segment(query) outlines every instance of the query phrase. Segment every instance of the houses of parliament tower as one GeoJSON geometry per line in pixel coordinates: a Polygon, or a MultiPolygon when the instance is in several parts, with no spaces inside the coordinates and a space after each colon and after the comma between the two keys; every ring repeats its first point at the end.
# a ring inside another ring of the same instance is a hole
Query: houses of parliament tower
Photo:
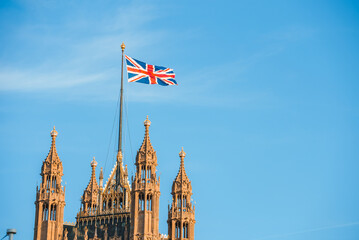
{"type": "Polygon", "coordinates": [[[65,188],[61,184],[63,173],[63,166],[56,149],[56,138],[58,134],[55,128],[51,131],[52,142],[50,150],[42,165],[41,172],[42,180],[36,191],[35,213],[34,240],[160,240],[194,240],[195,208],[191,200],[192,192],[191,183],[186,173],[184,163],[186,155],[182,148],[179,154],[180,165],[178,173],[172,185],[172,202],[168,208],[168,234],[161,234],[159,230],[160,178],[155,171],[158,165],[156,152],[153,147],[150,140],[150,121],[147,117],[144,123],[145,129],[145,135],[141,146],[137,152],[135,164],[136,170],[129,183],[128,169],[124,162],[121,147],[118,151],[115,165],[108,179],[105,184],[102,167],[97,181],[96,174],[97,163],[94,157],[91,163],[91,173],[89,182],[81,198],[81,207],[76,217],[76,223],[72,224],[63,222],[65,202],[65,188]]]}

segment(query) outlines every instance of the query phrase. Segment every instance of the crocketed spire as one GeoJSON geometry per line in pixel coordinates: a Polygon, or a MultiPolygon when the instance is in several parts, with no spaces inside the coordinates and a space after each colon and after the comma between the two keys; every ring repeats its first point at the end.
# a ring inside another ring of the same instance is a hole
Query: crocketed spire
{"type": "Polygon", "coordinates": [[[145,132],[145,136],[142,144],[139,150],[141,152],[146,152],[151,151],[149,152],[154,152],[154,150],[151,144],[149,134],[149,128],[151,124],[151,122],[148,118],[148,116],[147,115],[145,122],[144,120],[145,132]]]}
{"type": "Polygon", "coordinates": [[[192,192],[192,188],[191,183],[187,177],[184,165],[184,159],[186,155],[182,148],[181,152],[179,154],[180,160],[181,158],[180,168],[175,180],[172,186],[172,203],[169,208],[168,215],[168,219],[169,239],[179,239],[179,235],[178,232],[182,232],[180,238],[181,239],[194,240],[195,209],[191,201],[192,192]]]}
{"type": "Polygon", "coordinates": [[[87,187],[86,186],[86,191],[90,191],[93,192],[93,191],[98,189],[99,187],[97,183],[96,176],[96,171],[95,173],[96,169],[97,163],[95,159],[95,157],[93,157],[93,159],[91,163],[92,171],[91,178],[89,183],[87,187]]]}
{"type": "Polygon", "coordinates": [[[65,203],[65,188],[62,184],[63,168],[62,163],[56,151],[56,138],[58,134],[54,127],[51,134],[52,141],[50,150],[46,158],[43,162],[41,170],[42,181],[36,192],[36,199],[35,203],[36,209],[34,235],[34,240],[47,239],[59,240],[59,233],[63,233],[63,215],[65,203]]]}
{"type": "Polygon", "coordinates": [[[59,156],[58,156],[56,148],[56,138],[58,134],[59,133],[55,130],[55,126],[54,125],[52,132],[51,130],[50,134],[52,138],[52,142],[50,150],[45,160],[45,162],[56,163],[60,162],[59,156]]]}
{"type": "Polygon", "coordinates": [[[41,174],[42,176],[46,174],[61,174],[59,175],[63,176],[63,168],[62,163],[57,153],[56,146],[56,138],[58,134],[54,127],[50,134],[52,138],[52,141],[50,150],[45,160],[44,159],[44,163],[42,166],[41,174]]]}
{"type": "Polygon", "coordinates": [[[91,163],[92,171],[91,177],[89,182],[84,192],[82,199],[82,209],[85,214],[88,214],[93,213],[97,210],[98,200],[99,185],[97,184],[95,171],[97,164],[94,157],[91,163]]]}
{"type": "Polygon", "coordinates": [[[181,160],[180,167],[179,171],[176,177],[175,182],[180,182],[184,181],[188,182],[189,180],[186,174],[185,168],[184,165],[184,159],[186,155],[186,154],[183,150],[183,146],[179,154],[181,160]]]}
{"type": "Polygon", "coordinates": [[[147,117],[144,122],[145,130],[145,134],[143,142],[140,148],[137,152],[136,159],[136,172],[132,181],[131,198],[131,218],[130,239],[158,239],[159,233],[159,208],[160,186],[160,180],[156,173],[157,161],[156,153],[150,142],[149,129],[151,122],[147,117]]]}

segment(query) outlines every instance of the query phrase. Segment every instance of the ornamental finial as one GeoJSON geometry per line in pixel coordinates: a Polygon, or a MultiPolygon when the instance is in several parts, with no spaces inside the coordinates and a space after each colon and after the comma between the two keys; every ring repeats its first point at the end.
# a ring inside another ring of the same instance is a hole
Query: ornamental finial
{"type": "Polygon", "coordinates": [[[121,48],[123,52],[125,48],[125,46],[124,41],[123,43],[122,41],[121,48]]]}
{"type": "Polygon", "coordinates": [[[186,154],[183,149],[183,148],[182,146],[181,152],[179,154],[180,157],[183,158],[187,155],[186,154]]]}
{"type": "Polygon", "coordinates": [[[55,130],[55,126],[54,126],[52,131],[50,133],[52,137],[56,137],[58,134],[59,133],[55,130]]]}
{"type": "Polygon", "coordinates": [[[151,122],[148,118],[148,114],[145,121],[144,122],[145,127],[146,126],[150,126],[151,124],[151,122]]]}
{"type": "Polygon", "coordinates": [[[93,159],[91,163],[92,168],[93,167],[96,167],[97,165],[97,163],[94,156],[93,159]]]}

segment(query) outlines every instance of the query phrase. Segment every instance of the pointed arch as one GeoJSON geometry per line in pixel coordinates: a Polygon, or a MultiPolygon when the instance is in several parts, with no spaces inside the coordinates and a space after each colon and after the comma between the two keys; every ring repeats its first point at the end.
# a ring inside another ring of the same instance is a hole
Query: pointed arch
{"type": "Polygon", "coordinates": [[[140,193],[139,196],[139,209],[140,211],[144,211],[145,209],[145,197],[143,193],[140,193]]]}
{"type": "Polygon", "coordinates": [[[188,238],[188,223],[186,222],[184,223],[183,224],[183,234],[182,232],[183,236],[182,234],[183,238],[188,238]]]}
{"type": "Polygon", "coordinates": [[[146,168],[143,164],[141,167],[141,179],[145,179],[146,177],[146,168]]]}
{"type": "Polygon", "coordinates": [[[181,195],[177,195],[177,208],[180,209],[182,205],[182,200],[181,195]]]}
{"type": "Polygon", "coordinates": [[[177,221],[175,225],[175,238],[180,238],[181,230],[181,225],[179,221],[177,221]]]}
{"type": "Polygon", "coordinates": [[[146,210],[148,211],[152,211],[152,195],[150,194],[147,195],[147,199],[146,210]]]}
{"type": "Polygon", "coordinates": [[[44,203],[43,208],[43,216],[42,217],[43,221],[47,221],[48,219],[48,204],[46,203],[44,203]]]}

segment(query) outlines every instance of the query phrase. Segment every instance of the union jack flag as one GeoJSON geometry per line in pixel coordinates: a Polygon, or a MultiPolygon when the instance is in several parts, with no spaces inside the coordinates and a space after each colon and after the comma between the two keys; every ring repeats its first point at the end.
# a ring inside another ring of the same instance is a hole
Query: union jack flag
{"type": "Polygon", "coordinates": [[[175,79],[175,74],[172,69],[160,66],[151,65],[132,58],[126,55],[125,54],[128,76],[128,82],[137,82],[147,84],[158,84],[163,86],[174,85],[178,85],[175,79]]]}

